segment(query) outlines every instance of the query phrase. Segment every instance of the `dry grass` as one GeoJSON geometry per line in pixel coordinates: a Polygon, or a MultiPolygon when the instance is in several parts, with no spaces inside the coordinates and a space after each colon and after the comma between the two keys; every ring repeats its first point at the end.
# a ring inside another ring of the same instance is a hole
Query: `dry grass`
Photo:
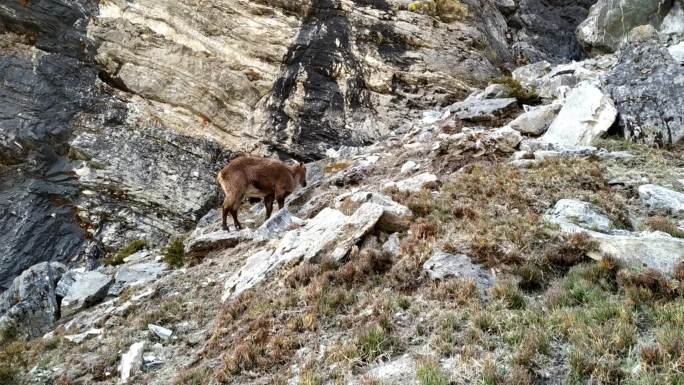
{"type": "Polygon", "coordinates": [[[680,238],[684,238],[684,231],[682,230],[667,217],[659,216],[654,216],[648,218],[645,222],[645,226],[652,231],[660,231],[669,234],[674,237],[680,238]]]}

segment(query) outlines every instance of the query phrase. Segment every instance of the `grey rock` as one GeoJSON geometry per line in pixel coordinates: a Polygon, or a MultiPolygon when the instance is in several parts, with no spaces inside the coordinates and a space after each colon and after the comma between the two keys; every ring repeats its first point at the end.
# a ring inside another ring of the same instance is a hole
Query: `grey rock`
{"type": "Polygon", "coordinates": [[[156,368],[162,365],[163,365],[164,361],[160,358],[153,354],[143,354],[143,368],[147,370],[156,368]]]}
{"type": "Polygon", "coordinates": [[[476,91],[470,95],[466,100],[467,101],[475,100],[507,98],[511,97],[511,93],[512,91],[510,87],[504,84],[498,84],[494,83],[487,86],[484,90],[480,90],[476,91]]]}
{"type": "Polygon", "coordinates": [[[114,276],[114,282],[108,290],[108,295],[118,296],[127,288],[146,284],[154,281],[166,274],[169,268],[165,263],[155,262],[143,262],[139,263],[128,263],[120,267],[116,272],[114,276]]]}
{"type": "Polygon", "coordinates": [[[356,165],[343,170],[339,171],[333,175],[329,179],[329,183],[336,186],[341,187],[358,184],[367,177],[368,174],[372,171],[373,167],[372,165],[367,165],[356,165]]]}
{"type": "Polygon", "coordinates": [[[581,84],[570,92],[563,107],[556,118],[551,124],[546,133],[542,136],[542,140],[550,143],[575,146],[580,145],[590,145],[596,139],[605,134],[615,121],[617,111],[611,99],[595,86],[588,84],[581,84]]]}
{"type": "Polygon", "coordinates": [[[473,122],[481,122],[492,121],[498,117],[510,112],[516,108],[517,103],[515,98],[502,98],[498,99],[468,100],[457,102],[447,108],[457,117],[462,120],[473,122]]]}
{"type": "Polygon", "coordinates": [[[231,248],[234,247],[240,243],[251,241],[254,237],[254,232],[248,229],[244,229],[239,231],[230,231],[222,230],[188,238],[185,242],[185,249],[186,253],[202,252],[211,250],[231,248]]]}
{"type": "Polygon", "coordinates": [[[298,226],[301,226],[306,222],[301,219],[294,216],[289,212],[287,208],[279,210],[260,226],[254,233],[255,239],[271,239],[277,237],[284,232],[298,226]]]}
{"type": "Polygon", "coordinates": [[[413,215],[410,209],[394,201],[389,197],[381,193],[360,190],[339,196],[336,200],[335,207],[339,209],[344,205],[352,204],[356,208],[367,202],[373,203],[383,207],[383,213],[377,223],[376,227],[381,231],[390,232],[402,231],[408,228],[413,215]]]}
{"type": "Polygon", "coordinates": [[[362,205],[353,215],[347,216],[335,209],[325,208],[316,216],[307,222],[305,226],[286,232],[276,244],[257,251],[248,257],[242,267],[227,279],[222,300],[234,298],[263,280],[270,272],[291,261],[303,261],[319,258],[324,252],[328,252],[331,257],[338,260],[344,258],[351,247],[355,244],[369,231],[373,228],[384,212],[382,206],[368,202],[362,205]]]}
{"type": "Polygon", "coordinates": [[[52,328],[59,315],[59,307],[55,289],[58,281],[67,268],[63,264],[56,262],[43,262],[33,266],[14,279],[8,290],[0,294],[0,334],[5,335],[16,334],[17,337],[28,339],[38,337],[52,328]]]}
{"type": "Polygon", "coordinates": [[[532,108],[520,115],[518,117],[508,124],[508,126],[524,134],[538,136],[544,134],[557,115],[561,107],[561,104],[551,104],[532,108]]]}
{"type": "Polygon", "coordinates": [[[650,184],[639,186],[638,191],[642,203],[649,207],[652,212],[663,212],[675,214],[684,213],[684,193],[679,192],[656,185],[650,184]]]}
{"type": "MultiPolygon", "coordinates": [[[[545,219],[557,224],[563,232],[570,234],[584,233],[598,243],[598,251],[590,252],[588,256],[599,261],[606,256],[610,256],[619,260],[626,264],[641,268],[646,267],[658,270],[665,274],[672,275],[675,267],[684,257],[684,239],[675,238],[660,232],[645,232],[613,231],[607,234],[589,229],[574,223],[575,215],[568,215],[565,221],[562,216],[546,215],[545,219]]],[[[599,223],[604,222],[603,218],[596,222],[595,218],[601,218],[600,210],[593,208],[590,222],[599,223]]]]}
{"type": "Polygon", "coordinates": [[[655,30],[650,25],[633,30],[619,53],[619,62],[607,77],[608,89],[619,112],[619,126],[627,140],[642,142],[651,145],[662,145],[678,143],[684,136],[684,75],[680,64],[676,62],[665,48],[661,47],[655,30]]]}
{"type": "Polygon", "coordinates": [[[590,8],[597,0],[574,0],[556,1],[534,0],[518,0],[515,12],[507,17],[508,25],[508,32],[511,42],[511,49],[513,57],[520,58],[520,61],[530,63],[545,60],[554,63],[580,59],[585,55],[576,37],[576,29],[579,24],[586,19],[590,8]]]}
{"type": "Polygon", "coordinates": [[[88,271],[81,273],[77,273],[73,282],[68,291],[66,296],[62,299],[61,308],[62,316],[66,317],[71,315],[86,307],[90,306],[98,302],[106,296],[108,289],[113,282],[113,278],[97,271],[88,271]]]}
{"type": "Polygon", "coordinates": [[[313,197],[305,203],[296,211],[296,215],[301,218],[308,219],[313,217],[317,215],[317,214],[331,203],[336,194],[330,191],[325,191],[313,197]]]}
{"type": "Polygon", "coordinates": [[[554,207],[545,214],[545,218],[550,222],[558,224],[568,223],[572,223],[587,229],[603,232],[608,232],[614,228],[613,223],[604,212],[593,205],[586,202],[573,199],[561,199],[556,203],[554,207]]]}
{"type": "Polygon", "coordinates": [[[495,279],[480,266],[473,263],[469,256],[461,254],[452,254],[441,252],[437,252],[427,260],[423,266],[423,270],[431,280],[442,280],[452,278],[458,278],[467,280],[471,280],[477,284],[480,289],[490,288],[494,283],[495,279]]]}
{"type": "Polygon", "coordinates": [[[401,250],[401,246],[399,238],[398,233],[392,233],[389,237],[386,242],[384,242],[382,246],[382,250],[392,255],[398,255],[401,250]]]}
{"type": "Polygon", "coordinates": [[[171,337],[173,333],[173,331],[169,329],[153,324],[148,324],[148,328],[151,333],[152,333],[160,339],[164,341],[168,341],[171,337]]]}
{"type": "Polygon", "coordinates": [[[581,23],[577,31],[579,41],[588,49],[597,52],[612,52],[618,48],[625,37],[633,28],[647,24],[658,26],[669,12],[672,0],[599,0],[591,9],[587,19],[581,23]]]}

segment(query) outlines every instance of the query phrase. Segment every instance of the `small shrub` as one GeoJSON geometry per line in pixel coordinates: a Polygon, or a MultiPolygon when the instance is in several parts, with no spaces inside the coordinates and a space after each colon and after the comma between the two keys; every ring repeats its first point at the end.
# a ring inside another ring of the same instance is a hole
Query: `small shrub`
{"type": "Polygon", "coordinates": [[[359,332],[355,339],[354,346],[355,355],[359,362],[365,364],[371,363],[381,356],[391,356],[398,347],[398,340],[387,330],[378,325],[366,328],[359,332]]]}
{"type": "Polygon", "coordinates": [[[648,228],[653,231],[659,231],[664,232],[674,237],[680,238],[684,238],[684,231],[680,230],[671,220],[665,217],[661,216],[654,216],[647,219],[645,224],[648,228]]]}
{"type": "Polygon", "coordinates": [[[649,366],[653,366],[661,364],[662,359],[662,353],[658,344],[654,344],[652,345],[646,345],[641,347],[640,352],[641,359],[643,363],[649,366]]]}
{"type": "Polygon", "coordinates": [[[524,296],[517,286],[512,283],[507,282],[497,284],[492,290],[492,293],[495,298],[503,301],[509,309],[523,309],[526,305],[526,301],[524,296]]]}
{"type": "Polygon", "coordinates": [[[170,266],[176,268],[182,267],[185,263],[185,252],[183,242],[181,239],[173,239],[162,252],[163,260],[165,262],[170,266]]]}
{"type": "Polygon", "coordinates": [[[593,240],[587,235],[583,233],[578,233],[573,235],[563,243],[552,248],[546,251],[545,258],[548,263],[554,266],[567,268],[579,264],[587,259],[587,253],[596,250],[598,246],[597,242],[593,240]]]}
{"type": "Polygon", "coordinates": [[[112,256],[108,257],[103,260],[103,264],[112,266],[117,265],[123,264],[125,258],[139,251],[144,249],[149,248],[149,243],[145,240],[134,240],[127,245],[120,249],[117,253],[112,256]]]}
{"type": "Polygon", "coordinates": [[[537,95],[535,91],[527,89],[520,84],[520,82],[509,76],[504,76],[491,82],[497,84],[501,84],[507,86],[511,89],[511,96],[516,98],[519,103],[531,105],[536,105],[541,103],[541,98],[537,95]]]}
{"type": "Polygon", "coordinates": [[[498,368],[494,362],[488,359],[484,364],[482,372],[482,376],[481,385],[496,385],[503,384],[503,377],[500,372],[498,368]]]}
{"type": "Polygon", "coordinates": [[[209,369],[202,367],[198,367],[185,370],[178,375],[173,381],[173,385],[204,385],[208,383],[211,377],[211,373],[209,369]]]}
{"type": "Polygon", "coordinates": [[[448,376],[440,367],[435,361],[429,360],[420,360],[417,365],[416,375],[420,384],[421,385],[447,385],[452,384],[448,376]]]}

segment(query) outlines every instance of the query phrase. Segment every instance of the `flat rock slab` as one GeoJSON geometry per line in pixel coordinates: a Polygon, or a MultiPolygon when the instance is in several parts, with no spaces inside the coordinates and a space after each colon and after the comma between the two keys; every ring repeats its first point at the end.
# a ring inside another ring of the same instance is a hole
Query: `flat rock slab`
{"type": "Polygon", "coordinates": [[[493,120],[498,117],[516,108],[517,104],[517,100],[514,98],[500,98],[496,99],[482,99],[480,100],[474,99],[457,102],[447,108],[459,119],[474,122],[481,122],[493,120]]]}
{"type": "Polygon", "coordinates": [[[508,124],[509,127],[524,134],[538,136],[544,134],[557,115],[561,107],[561,104],[551,104],[533,108],[525,112],[508,124]]]}
{"type": "MultiPolygon", "coordinates": [[[[600,261],[604,256],[611,256],[629,265],[656,269],[668,275],[672,275],[677,264],[684,259],[684,239],[676,238],[661,232],[633,232],[618,230],[607,234],[583,227],[574,222],[574,216],[570,215],[565,216],[565,221],[563,216],[546,214],[545,219],[550,222],[558,224],[563,232],[570,234],[584,233],[590,237],[598,243],[599,251],[589,253],[589,257],[600,261]]],[[[583,203],[594,213],[589,217],[600,216],[600,210],[583,201],[583,203]]],[[[594,219],[577,222],[586,226],[592,223],[594,219]]],[[[602,218],[599,223],[605,222],[602,218]]]]}
{"type": "MultiPolygon", "coordinates": [[[[367,372],[364,376],[365,378],[369,378],[382,384],[395,384],[418,385],[419,383],[416,376],[417,367],[416,360],[408,354],[406,354],[393,360],[374,367],[367,372]]],[[[362,384],[366,382],[359,381],[358,384],[362,384]]]]}
{"type": "Polygon", "coordinates": [[[485,270],[480,265],[474,264],[469,256],[461,254],[451,254],[443,252],[436,252],[423,266],[423,270],[431,280],[442,280],[452,278],[459,278],[474,281],[480,289],[486,289],[493,286],[495,279],[485,270]]]}
{"type": "Polygon", "coordinates": [[[128,264],[121,266],[115,275],[115,283],[108,289],[108,294],[116,296],[120,295],[122,291],[128,287],[142,285],[154,281],[167,273],[170,268],[165,263],[155,262],[144,262],[142,263],[128,264]]]}
{"type": "Polygon", "coordinates": [[[320,257],[326,251],[331,251],[334,258],[343,258],[348,252],[352,245],[372,229],[385,211],[382,206],[368,202],[364,204],[351,216],[347,216],[335,209],[325,208],[318,215],[307,222],[303,227],[292,230],[286,232],[275,246],[260,250],[248,257],[243,267],[227,279],[222,300],[234,298],[263,280],[268,274],[284,264],[293,261],[309,260],[320,257]]]}
{"type": "Polygon", "coordinates": [[[675,214],[684,213],[684,194],[661,186],[650,184],[639,186],[638,191],[641,202],[650,208],[650,210],[654,212],[665,212],[675,214]]]}
{"type": "Polygon", "coordinates": [[[572,223],[591,230],[596,230],[602,232],[607,232],[613,229],[613,224],[606,214],[593,205],[582,201],[571,199],[560,199],[553,208],[546,213],[546,219],[550,222],[558,224],[567,223],[572,223]]]}
{"type": "Polygon", "coordinates": [[[235,247],[239,243],[251,241],[254,237],[254,232],[247,229],[237,231],[230,231],[222,230],[201,235],[187,240],[185,244],[185,249],[186,253],[190,253],[207,251],[219,249],[223,249],[235,247]]]}
{"type": "Polygon", "coordinates": [[[63,299],[61,305],[62,316],[69,316],[84,308],[94,304],[100,301],[106,296],[108,289],[113,282],[112,277],[101,273],[97,271],[88,271],[76,275],[75,279],[67,294],[63,299]]]}

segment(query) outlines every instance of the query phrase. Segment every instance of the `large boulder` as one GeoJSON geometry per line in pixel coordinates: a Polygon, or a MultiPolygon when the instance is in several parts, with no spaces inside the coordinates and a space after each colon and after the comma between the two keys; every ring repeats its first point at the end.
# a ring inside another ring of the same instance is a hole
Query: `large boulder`
{"type": "Polygon", "coordinates": [[[619,125],[626,139],[654,145],[663,145],[676,143],[684,137],[684,78],[681,65],[674,60],[666,48],[662,47],[656,31],[651,26],[637,27],[631,32],[619,53],[619,62],[607,77],[607,88],[619,112],[619,125]]]}
{"type": "Polygon", "coordinates": [[[598,52],[613,52],[618,48],[626,35],[635,27],[647,24],[658,26],[669,12],[673,0],[599,0],[591,9],[587,19],[582,22],[577,30],[578,39],[586,49],[598,52]]]}
{"type": "Polygon", "coordinates": [[[410,209],[394,201],[386,195],[379,193],[362,190],[358,190],[347,194],[340,195],[336,200],[335,207],[340,210],[344,206],[347,210],[351,207],[356,208],[367,202],[371,202],[379,205],[383,207],[383,213],[377,224],[377,228],[382,231],[393,232],[404,230],[408,228],[413,215],[410,209]]]}
{"type": "Polygon", "coordinates": [[[564,105],[556,118],[551,124],[546,133],[542,136],[542,140],[550,143],[573,146],[582,145],[590,145],[593,141],[606,133],[613,124],[617,115],[617,111],[610,97],[606,95],[597,87],[587,83],[583,83],[569,92],[564,105]]]}
{"type": "Polygon", "coordinates": [[[15,278],[9,288],[0,295],[0,344],[4,335],[10,337],[35,338],[49,331],[59,317],[59,306],[55,290],[57,283],[67,268],[62,264],[57,262],[42,262],[31,267],[15,278]]]}

